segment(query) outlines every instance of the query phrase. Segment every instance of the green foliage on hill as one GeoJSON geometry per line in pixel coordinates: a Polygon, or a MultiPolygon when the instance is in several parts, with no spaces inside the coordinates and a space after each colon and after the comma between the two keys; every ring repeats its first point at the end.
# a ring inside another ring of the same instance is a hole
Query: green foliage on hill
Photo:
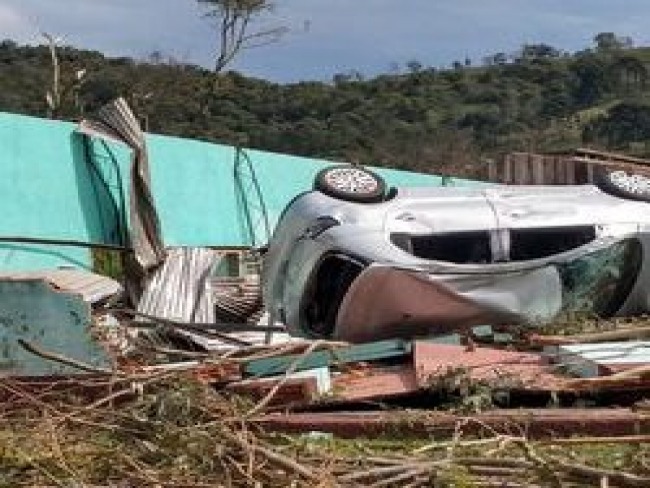
{"type": "MultiPolygon", "coordinates": [[[[584,144],[643,155],[650,155],[650,87],[648,80],[650,49],[629,47],[629,43],[613,43],[605,35],[596,48],[569,55],[545,44],[525,46],[516,57],[498,53],[485,59],[483,66],[472,67],[469,59],[447,70],[425,68],[417,61],[408,62],[406,71],[365,79],[359,73],[335,74],[331,83],[309,82],[282,85],[229,72],[217,75],[199,67],[172,62],[157,54],[145,63],[126,58],[107,58],[100,53],[60,47],[62,99],[58,117],[72,119],[91,113],[114,96],[124,95],[151,131],[289,153],[427,171],[473,174],[482,170],[480,162],[511,150],[562,151],[584,144]],[[87,70],[82,82],[78,82],[78,70],[87,70]]],[[[52,84],[51,55],[46,47],[25,47],[6,40],[0,43],[0,111],[46,116],[45,94],[52,84]]]]}

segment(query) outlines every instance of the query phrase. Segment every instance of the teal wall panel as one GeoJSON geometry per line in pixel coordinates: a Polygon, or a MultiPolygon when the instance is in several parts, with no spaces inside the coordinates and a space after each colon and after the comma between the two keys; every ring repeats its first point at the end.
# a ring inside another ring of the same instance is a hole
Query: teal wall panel
{"type": "MultiPolygon", "coordinates": [[[[90,158],[86,157],[82,136],[75,133],[75,124],[0,113],[0,196],[2,203],[0,218],[0,236],[22,236],[121,244],[128,220],[128,191],[130,151],[122,145],[93,140],[89,150],[90,158]]],[[[234,175],[235,147],[160,135],[148,135],[152,189],[160,216],[164,242],[169,246],[246,246],[251,243],[242,203],[238,196],[234,175]]],[[[272,228],[284,207],[296,194],[310,189],[315,173],[333,162],[246,149],[256,174],[272,228]]],[[[27,270],[65,265],[87,267],[91,265],[90,252],[85,249],[0,243],[0,270],[27,270]]],[[[472,181],[449,179],[443,182],[442,177],[380,168],[376,170],[393,186],[427,186],[481,184],[472,181]]],[[[257,227],[258,244],[262,235],[257,227]]]]}
{"type": "Polygon", "coordinates": [[[171,137],[151,136],[148,140],[151,168],[151,183],[161,222],[163,237],[166,245],[186,245],[190,246],[217,245],[236,246],[244,237],[244,230],[235,217],[236,211],[233,170],[235,150],[231,147],[171,137]]]}
{"type": "Polygon", "coordinates": [[[0,377],[4,374],[19,375],[48,375],[68,373],[80,373],[78,369],[45,359],[26,351],[16,341],[22,339],[51,352],[75,359],[97,367],[107,368],[111,366],[108,354],[92,335],[90,308],[79,296],[54,290],[49,284],[39,280],[18,280],[16,281],[0,281],[0,371],[0,377]]]}

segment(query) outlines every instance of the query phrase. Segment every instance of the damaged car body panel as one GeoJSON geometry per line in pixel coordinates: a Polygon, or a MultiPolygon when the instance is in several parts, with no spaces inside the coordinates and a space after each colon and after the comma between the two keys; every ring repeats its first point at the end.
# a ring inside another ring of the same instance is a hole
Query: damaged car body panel
{"type": "Polygon", "coordinates": [[[644,264],[644,251],[650,248],[648,203],[621,199],[604,193],[594,186],[516,187],[495,186],[481,188],[400,189],[390,198],[378,203],[353,203],[314,191],[302,195],[289,205],[280,221],[266,256],[263,282],[267,307],[280,320],[285,321],[294,334],[360,342],[396,337],[447,333],[480,325],[516,325],[539,326],[567,313],[581,312],[600,316],[627,315],[649,311],[650,266],[644,264]]]}

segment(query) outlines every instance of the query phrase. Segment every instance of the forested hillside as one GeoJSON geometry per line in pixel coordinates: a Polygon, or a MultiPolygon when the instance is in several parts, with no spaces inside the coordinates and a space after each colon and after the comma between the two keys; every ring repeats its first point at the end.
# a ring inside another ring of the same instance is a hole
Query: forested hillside
{"type": "Polygon", "coordinates": [[[89,113],[117,95],[126,96],[152,132],[191,137],[275,151],[427,171],[472,174],[486,160],[511,150],[562,151],[582,144],[641,155],[650,155],[650,48],[634,48],[610,34],[600,35],[592,48],[570,55],[546,44],[524,46],[515,56],[498,53],[488,57],[476,66],[468,60],[443,70],[428,68],[413,60],[401,71],[366,79],[358,73],[334,74],[331,83],[311,82],[285,85],[249,78],[233,72],[218,74],[156,55],[144,62],[126,58],[110,59],[99,53],[68,48],[58,49],[61,77],[58,102],[53,110],[46,102],[46,92],[53,89],[52,58],[47,47],[22,47],[11,41],[0,42],[0,111],[73,119],[89,113]]]}

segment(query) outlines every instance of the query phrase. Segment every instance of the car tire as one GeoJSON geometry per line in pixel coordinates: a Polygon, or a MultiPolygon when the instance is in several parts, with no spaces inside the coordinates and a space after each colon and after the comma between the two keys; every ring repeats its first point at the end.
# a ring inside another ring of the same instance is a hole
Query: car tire
{"type": "Polygon", "coordinates": [[[596,186],[604,192],[612,195],[627,199],[650,202],[650,177],[639,174],[629,173],[622,170],[612,170],[604,167],[600,167],[595,169],[594,179],[596,186]]]}
{"type": "Polygon", "coordinates": [[[326,168],[320,171],[316,176],[314,182],[314,189],[332,197],[343,200],[360,203],[376,203],[384,200],[386,193],[386,185],[384,180],[378,175],[362,167],[349,165],[339,165],[326,168]]]}

